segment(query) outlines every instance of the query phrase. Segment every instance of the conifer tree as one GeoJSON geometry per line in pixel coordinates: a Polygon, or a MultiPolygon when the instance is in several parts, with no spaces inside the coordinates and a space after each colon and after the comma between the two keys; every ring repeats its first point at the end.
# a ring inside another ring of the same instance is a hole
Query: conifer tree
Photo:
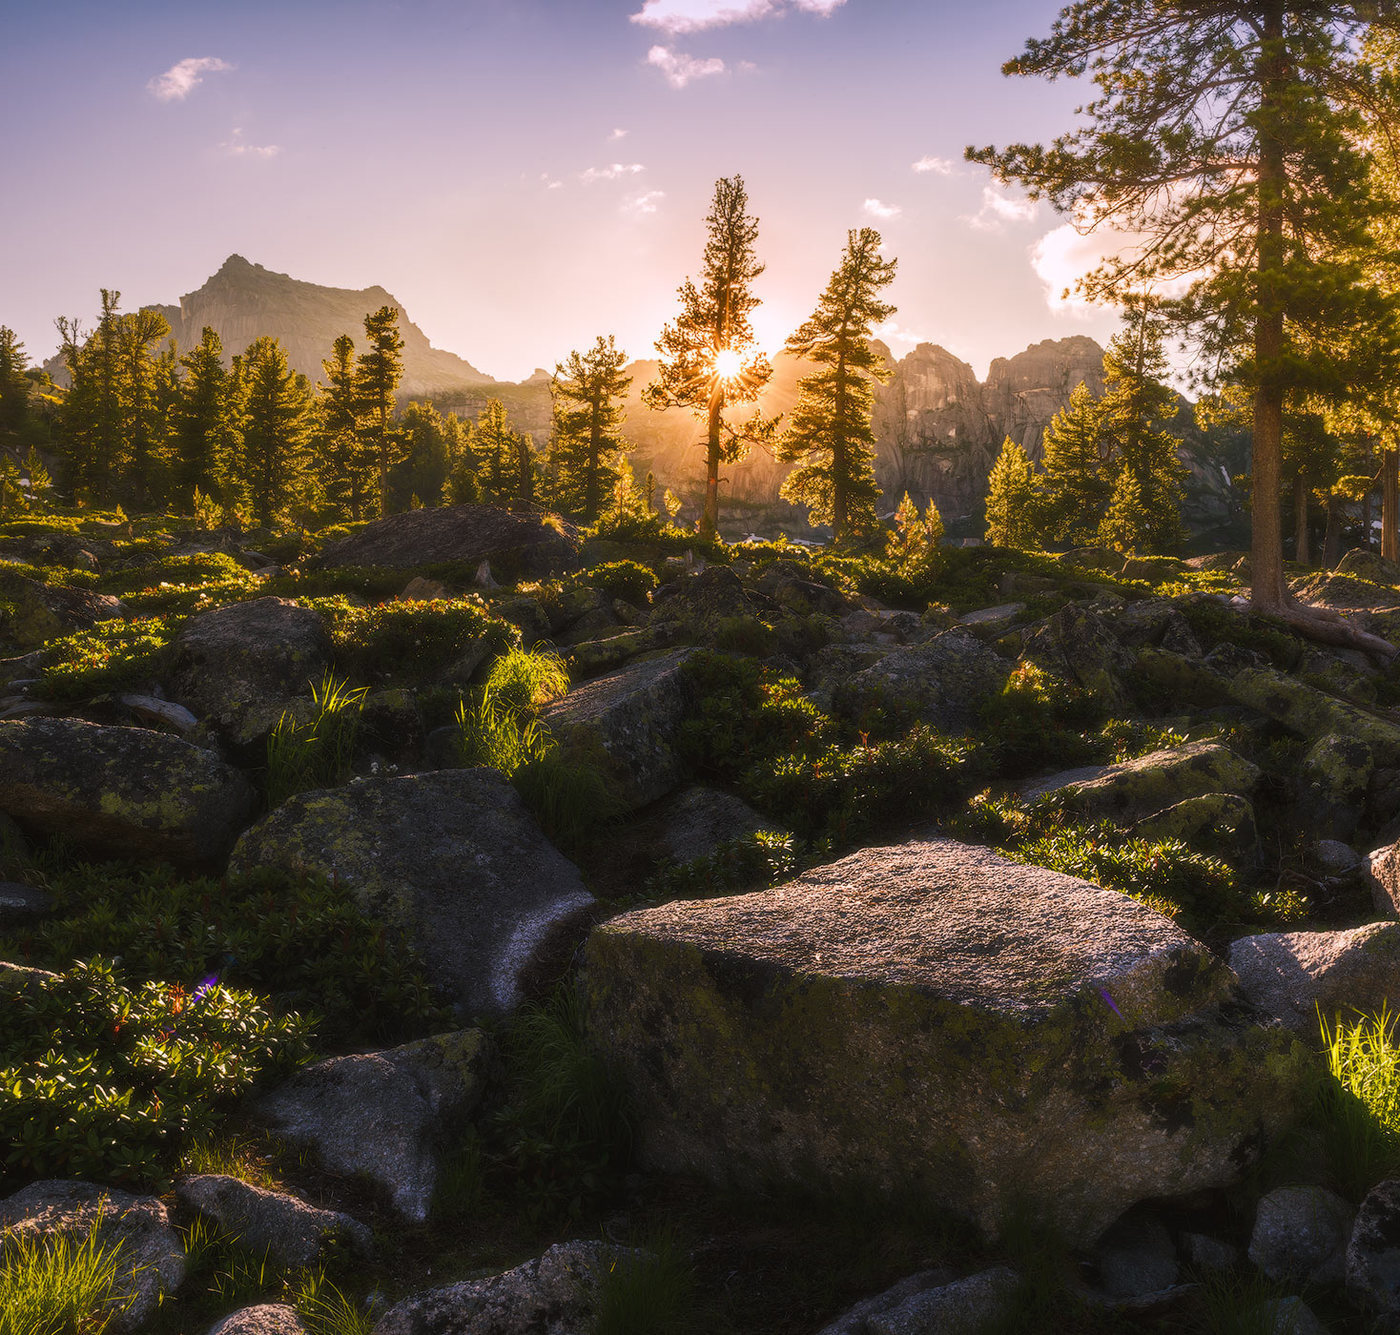
{"type": "Polygon", "coordinates": [[[225,497],[230,469],[239,446],[237,384],[222,362],[222,343],[214,329],[205,326],[199,345],[179,359],[184,372],[175,419],[174,442],[174,469],[178,502],[192,507],[196,490],[209,497],[225,497]]]}
{"type": "Polygon", "coordinates": [[[360,434],[363,453],[373,461],[376,470],[379,514],[387,510],[390,469],[404,456],[403,444],[393,426],[395,395],[402,373],[403,340],[397,327],[398,311],[390,306],[385,306],[365,317],[364,326],[367,346],[358,359],[356,381],[360,411],[360,434]]]}
{"type": "Polygon", "coordinates": [[[753,441],[770,438],[773,428],[756,414],[739,426],[725,420],[726,406],[752,402],[773,372],[767,358],[757,348],[749,316],[760,301],[751,288],[764,269],[755,256],[758,221],[747,213],[748,197],[741,176],[719,179],[706,221],[707,237],[698,286],[688,277],[678,290],[681,308],[674,322],[665,326],[655,346],[661,355],[656,379],[644,389],[643,400],[651,408],[685,407],[706,423],[706,487],[700,527],[702,535],[713,536],[718,530],[720,465],[740,461],[753,441]]]}
{"type": "Polygon", "coordinates": [[[1074,390],[1067,405],[1055,414],[1044,435],[1042,494],[1039,525],[1042,536],[1054,542],[1079,545],[1095,542],[1100,521],[1110,499],[1112,483],[1103,470],[1109,454],[1104,444],[1099,404],[1083,381],[1074,390]]]}
{"type": "Polygon", "coordinates": [[[412,401],[407,405],[399,421],[399,430],[403,442],[404,458],[391,476],[391,495],[393,508],[400,510],[410,507],[415,497],[420,505],[431,508],[441,505],[451,466],[449,439],[449,421],[429,402],[412,401]]]}
{"type": "Polygon", "coordinates": [[[335,340],[331,358],[321,362],[325,379],[320,386],[317,400],[315,437],[318,469],[327,499],[338,512],[355,522],[368,517],[371,511],[375,472],[375,460],[366,457],[361,434],[362,412],[356,374],[355,344],[349,335],[341,335],[335,340]]]}
{"type": "Polygon", "coordinates": [[[616,347],[613,335],[600,336],[587,352],[571,351],[564,362],[557,364],[551,384],[553,407],[553,430],[549,450],[555,489],[554,503],[566,513],[579,515],[587,524],[595,521],[618,476],[618,466],[627,446],[620,429],[625,419],[621,401],[633,379],[623,374],[627,354],[616,347]]]}
{"type": "Polygon", "coordinates": [[[784,481],[780,494],[787,500],[807,505],[812,525],[831,524],[837,541],[873,530],[877,523],[875,504],[879,491],[874,478],[873,381],[887,381],[891,374],[871,342],[874,327],[893,313],[894,307],[881,301],[878,294],[894,278],[897,261],[880,257],[881,235],[872,228],[849,231],[846,249],[813,314],[787,341],[787,350],[817,364],[819,369],[799,382],[799,399],[778,445],[779,459],[800,462],[784,481]]]}
{"type": "Polygon", "coordinates": [[[25,374],[28,363],[23,344],[11,329],[0,325],[0,436],[18,437],[29,417],[29,398],[30,382],[25,374]]]}
{"type": "Polygon", "coordinates": [[[1107,511],[1100,523],[1097,536],[1100,544],[1126,555],[1133,555],[1147,546],[1154,527],[1154,517],[1144,500],[1142,482],[1127,461],[1120,464],[1107,511]]]}
{"type": "Polygon", "coordinates": [[[920,516],[917,505],[906,490],[894,514],[894,531],[886,538],[886,555],[901,572],[910,576],[929,573],[937,568],[941,558],[939,548],[945,529],[941,515],[933,501],[929,501],[924,515],[920,516]]]}
{"type": "Polygon", "coordinates": [[[120,399],[119,292],[102,288],[100,321],[90,336],[84,338],[77,320],[61,316],[56,323],[62,342],[62,353],[71,381],[62,412],[66,482],[71,489],[103,505],[111,499],[122,450],[123,415],[120,399]]]}
{"type": "Polygon", "coordinates": [[[296,499],[307,470],[306,448],[311,416],[310,387],[305,377],[289,369],[285,350],[278,339],[266,335],[253,341],[240,360],[243,405],[242,444],[239,454],[238,481],[249,499],[256,522],[266,527],[296,499]]]}
{"type": "Polygon", "coordinates": [[[125,502],[141,510],[149,506],[158,493],[165,428],[161,406],[155,348],[170,335],[170,325],[159,312],[147,309],[121,316],[117,331],[124,462],[122,486],[118,489],[125,502]]]}
{"type": "Polygon", "coordinates": [[[494,398],[488,400],[471,433],[471,445],[474,458],[477,485],[483,498],[499,505],[509,505],[531,495],[534,469],[532,441],[510,425],[504,403],[494,398]]]}
{"type": "Polygon", "coordinates": [[[985,512],[986,518],[985,541],[990,544],[1024,551],[1033,544],[1036,528],[1035,511],[1037,496],[1032,466],[1022,446],[1008,436],[991,471],[985,512]]]}

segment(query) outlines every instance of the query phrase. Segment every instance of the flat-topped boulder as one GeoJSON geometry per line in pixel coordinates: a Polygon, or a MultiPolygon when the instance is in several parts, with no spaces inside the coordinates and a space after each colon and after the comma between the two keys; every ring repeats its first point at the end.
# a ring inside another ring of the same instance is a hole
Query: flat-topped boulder
{"type": "Polygon", "coordinates": [[[121,618],[126,614],[125,605],[116,597],[87,589],[40,582],[0,569],[0,598],[9,606],[8,614],[0,614],[0,631],[23,649],[38,648],[50,639],[90,628],[100,622],[121,618]]]}
{"type": "Polygon", "coordinates": [[[496,574],[542,576],[578,566],[578,539],[557,516],[514,512],[487,505],[459,505],[411,510],[377,520],[324,549],[319,562],[328,567],[367,566],[407,569],[421,566],[451,564],[475,565],[488,560],[496,574]]]}
{"type": "Polygon", "coordinates": [[[1076,1240],[1090,1240],[1135,1202],[1228,1184],[1288,1115],[1304,1057],[1292,1035],[1259,1027],[1235,1001],[1234,977],[1223,964],[1166,918],[1116,891],[945,839],[866,850],[763,893],[638,910],[596,927],[588,942],[582,982],[590,1041],[627,1083],[645,1162],[662,1170],[693,1172],[724,1185],[782,1184],[817,1190],[840,1188],[967,1216],[991,1234],[1027,1205],[1076,1240]]]}

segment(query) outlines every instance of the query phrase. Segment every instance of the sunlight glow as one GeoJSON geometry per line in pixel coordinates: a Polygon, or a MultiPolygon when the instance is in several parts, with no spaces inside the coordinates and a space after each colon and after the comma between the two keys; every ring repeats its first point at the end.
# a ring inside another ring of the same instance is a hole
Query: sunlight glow
{"type": "Polygon", "coordinates": [[[737,378],[743,370],[743,360],[739,353],[731,349],[719,350],[715,355],[713,365],[715,374],[719,379],[730,380],[737,378]]]}

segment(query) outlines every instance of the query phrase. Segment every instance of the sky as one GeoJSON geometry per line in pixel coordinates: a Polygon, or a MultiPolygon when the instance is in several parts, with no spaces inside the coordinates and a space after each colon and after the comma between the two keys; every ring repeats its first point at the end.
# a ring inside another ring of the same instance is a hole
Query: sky
{"type": "Polygon", "coordinates": [[[965,145],[1047,140],[1067,128],[1090,90],[1078,83],[1003,78],[1000,64],[1049,28],[1059,6],[1044,0],[352,0],[47,0],[41,5],[0,0],[0,315],[40,361],[56,348],[55,316],[94,318],[101,286],[121,290],[123,307],[172,302],[200,286],[231,252],[300,279],[344,288],[387,287],[431,340],[499,379],[520,379],[611,332],[632,357],[648,357],[682,280],[697,273],[715,179],[741,173],[759,223],[756,334],[771,351],[811,312],[852,227],[876,226],[900,268],[888,294],[899,310],[880,334],[901,357],[922,340],[942,344],[984,376],[989,362],[1041,340],[1082,333],[1107,341],[1118,320],[1060,295],[1094,249],[1057,215],[962,160],[965,145]]]}

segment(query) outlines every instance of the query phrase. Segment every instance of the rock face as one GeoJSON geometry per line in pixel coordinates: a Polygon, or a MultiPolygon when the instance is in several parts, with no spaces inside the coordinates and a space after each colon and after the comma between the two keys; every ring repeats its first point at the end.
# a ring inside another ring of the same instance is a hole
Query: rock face
{"type": "Polygon", "coordinates": [[[976,725],[979,708],[1004,688],[1011,666],[969,632],[950,629],[921,644],[897,648],[876,663],[854,675],[838,693],[885,704],[901,716],[908,716],[947,732],[967,731],[976,725]]]}
{"type": "Polygon", "coordinates": [[[17,643],[21,649],[39,648],[49,639],[89,628],[99,622],[125,616],[125,606],[115,597],[90,590],[45,584],[16,575],[5,573],[0,567],[0,599],[14,609],[8,616],[0,612],[0,632],[17,643]]]}
{"type": "Polygon", "coordinates": [[[917,1293],[891,1309],[872,1315],[866,1322],[867,1335],[925,1335],[928,1331],[942,1335],[977,1335],[1009,1317],[1019,1277],[1008,1267],[998,1267],[949,1284],[917,1293]]]}
{"type": "Polygon", "coordinates": [[[684,777],[684,765],[675,748],[676,735],[691,699],[691,690],[682,670],[689,651],[677,650],[639,659],[616,673],[594,679],[575,688],[545,711],[542,719],[552,734],[567,749],[603,760],[615,784],[617,795],[627,810],[633,810],[670,793],[684,777]]]}
{"type": "Polygon", "coordinates": [[[86,850],[104,857],[155,857],[189,865],[217,865],[253,812],[255,796],[245,777],[213,754],[169,734],[134,728],[102,727],[74,719],[36,719],[0,722],[0,809],[29,829],[46,834],[65,833],[86,850]]]}
{"type": "Polygon", "coordinates": [[[1321,1186],[1276,1188],[1259,1201],[1248,1253],[1250,1259],[1269,1280],[1304,1285],[1327,1285],[1341,1282],[1345,1273],[1345,1256],[1356,1212],[1348,1202],[1321,1186]]]}
{"type": "Polygon", "coordinates": [[[235,872],[265,865],[307,870],[332,878],[349,890],[367,912],[407,931],[419,951],[432,980],[451,994],[467,1014],[507,1012],[517,1005],[530,971],[541,968],[594,904],[575,867],[549,844],[505,776],[488,769],[454,770],[397,776],[358,778],[335,790],[317,790],[293,797],[247,832],[236,846],[230,866],[235,872]]]}
{"type": "Polygon", "coordinates": [[[162,1292],[174,1292],[185,1278],[185,1252],[176,1231],[171,1227],[165,1206],[155,1197],[138,1197],[126,1192],[81,1181],[44,1180],[32,1183],[0,1203],[0,1229],[22,1238],[42,1239],[65,1236],[79,1241],[100,1217],[98,1245],[106,1249],[121,1248],[113,1300],[132,1298],[131,1304],[113,1315],[109,1328],[114,1331],[135,1331],[155,1314],[162,1292]]]}
{"type": "MultiPolygon", "coordinates": [[[[470,1030],[422,1040],[385,1051],[331,1058],[307,1067],[259,1101],[257,1112],[280,1136],[297,1145],[313,1148],[331,1171],[364,1174],[387,1189],[395,1209],[407,1219],[420,1223],[427,1219],[438,1177],[440,1153],[449,1136],[481,1098],[488,1047],[480,1031],[470,1030]]],[[[314,1223],[316,1237],[325,1220],[309,1221],[299,1214],[280,1236],[301,1237],[305,1223],[314,1223]]]]}
{"type": "Polygon", "coordinates": [[[1064,875],[1007,861],[983,850],[940,840],[862,852],[765,893],[658,907],[624,915],[595,929],[588,943],[583,982],[591,1041],[622,1075],[634,1098],[644,1160],[659,1168],[696,1172],[720,1183],[763,1181],[845,1187],[958,1212],[995,1234],[1019,1201],[1039,1209],[1072,1239],[1091,1239],[1135,1201],[1228,1182],[1284,1115],[1302,1064],[1292,1037],[1258,1028],[1232,1009],[1229,971],[1169,921],[1130,899],[1064,875]]]}
{"type": "Polygon", "coordinates": [[[1388,1180],[1380,1183],[1370,1191],[1360,1207],[1346,1252],[1346,1284],[1348,1295],[1356,1305],[1381,1318],[1381,1329],[1392,1330],[1400,1323],[1400,1181],[1388,1180]]]}
{"type": "Polygon", "coordinates": [[[218,1322],[209,1330],[208,1335],[306,1335],[306,1329],[295,1309],[283,1304],[260,1304],[234,1313],[218,1322]]]}
{"type": "Polygon", "coordinates": [[[542,576],[577,566],[577,539],[564,531],[549,516],[518,514],[491,506],[459,505],[413,510],[380,519],[325,549],[320,560],[326,566],[373,566],[398,569],[446,563],[475,565],[488,560],[494,569],[522,576],[542,576]]]}

